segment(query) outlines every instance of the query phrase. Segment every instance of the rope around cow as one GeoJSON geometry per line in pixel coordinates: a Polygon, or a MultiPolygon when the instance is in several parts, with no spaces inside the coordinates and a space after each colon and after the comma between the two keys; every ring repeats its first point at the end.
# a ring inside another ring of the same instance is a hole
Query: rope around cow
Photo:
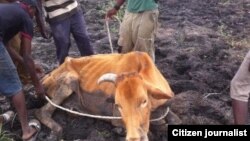
{"type": "MultiPolygon", "coordinates": [[[[45,95],[46,100],[52,105],[55,107],[67,112],[77,115],[82,116],[93,118],[99,119],[114,120],[122,119],[121,117],[107,116],[95,115],[84,113],[80,113],[76,111],[71,110],[58,105],[54,103],[46,96],[45,95]]],[[[153,122],[161,120],[166,117],[169,111],[169,107],[167,107],[165,112],[158,118],[152,119],[149,121],[153,122]]]]}

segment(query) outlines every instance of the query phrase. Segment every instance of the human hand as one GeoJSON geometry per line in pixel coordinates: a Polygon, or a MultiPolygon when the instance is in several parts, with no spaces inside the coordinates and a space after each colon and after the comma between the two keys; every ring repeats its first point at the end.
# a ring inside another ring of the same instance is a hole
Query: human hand
{"type": "Polygon", "coordinates": [[[43,107],[47,102],[46,97],[45,99],[45,94],[44,90],[42,86],[37,86],[36,88],[35,86],[35,91],[36,91],[35,95],[34,95],[31,97],[29,97],[29,101],[27,107],[28,109],[39,108],[43,107]]]}
{"type": "Polygon", "coordinates": [[[41,83],[35,87],[36,94],[36,98],[37,97],[43,100],[45,99],[45,94],[46,96],[44,88],[41,84],[41,83]]]}
{"type": "Polygon", "coordinates": [[[36,74],[38,77],[40,79],[45,76],[44,69],[37,64],[35,64],[35,68],[36,74]]]}
{"type": "Polygon", "coordinates": [[[41,33],[42,37],[46,39],[50,39],[52,36],[51,31],[50,33],[47,29],[46,31],[45,30],[41,31],[41,33]]]}
{"type": "Polygon", "coordinates": [[[105,19],[110,18],[108,19],[112,19],[114,15],[116,15],[118,11],[114,8],[113,8],[109,10],[108,11],[106,14],[106,15],[105,19]]]}

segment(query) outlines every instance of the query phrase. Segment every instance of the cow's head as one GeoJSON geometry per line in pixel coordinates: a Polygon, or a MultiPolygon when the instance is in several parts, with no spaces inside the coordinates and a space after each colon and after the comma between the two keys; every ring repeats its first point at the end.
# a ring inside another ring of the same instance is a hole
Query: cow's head
{"type": "Polygon", "coordinates": [[[108,73],[101,76],[98,81],[99,85],[102,82],[113,82],[116,87],[114,98],[115,100],[115,104],[119,110],[125,127],[127,132],[126,137],[126,141],[148,141],[148,137],[147,134],[149,130],[150,115],[151,109],[151,98],[158,99],[168,99],[172,97],[172,95],[163,92],[159,89],[153,86],[148,83],[137,73],[130,73],[118,75],[112,73],[108,73]]]}

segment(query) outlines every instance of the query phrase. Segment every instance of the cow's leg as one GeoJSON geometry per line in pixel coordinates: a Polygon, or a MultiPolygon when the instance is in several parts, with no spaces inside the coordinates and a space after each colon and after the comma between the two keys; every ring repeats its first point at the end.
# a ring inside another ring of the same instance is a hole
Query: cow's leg
{"type": "MultiPolygon", "coordinates": [[[[79,92],[79,83],[78,78],[70,76],[65,76],[66,79],[59,79],[58,84],[57,83],[58,88],[55,91],[54,97],[50,100],[54,103],[58,105],[59,105],[74,92],[79,92]]],[[[47,104],[35,112],[37,118],[45,125],[52,130],[52,134],[54,134],[60,138],[61,138],[62,132],[62,127],[52,119],[52,115],[56,108],[57,107],[55,107],[49,103],[47,103],[47,104]]]]}
{"type": "MultiPolygon", "coordinates": [[[[53,131],[51,132],[54,132],[60,136],[62,132],[62,127],[51,118],[53,113],[56,108],[57,107],[55,107],[49,103],[47,103],[47,104],[35,112],[36,117],[45,125],[53,131]]],[[[50,100],[54,103],[58,105],[59,105],[68,97],[64,97],[70,93],[66,93],[64,92],[62,93],[60,94],[62,95],[57,95],[52,99],[50,100]]]]}

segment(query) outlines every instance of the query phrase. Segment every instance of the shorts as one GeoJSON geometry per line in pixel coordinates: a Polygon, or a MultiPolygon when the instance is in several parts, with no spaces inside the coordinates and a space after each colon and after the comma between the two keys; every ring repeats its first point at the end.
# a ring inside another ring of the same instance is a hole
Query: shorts
{"type": "Polygon", "coordinates": [[[158,19],[159,13],[158,8],[154,10],[141,12],[142,13],[133,13],[126,11],[125,15],[124,16],[123,21],[120,27],[118,45],[122,47],[121,49],[121,53],[125,53],[133,51],[140,51],[147,52],[152,59],[155,60],[155,50],[154,43],[157,27],[158,29],[158,19]]]}
{"type": "Polygon", "coordinates": [[[250,60],[250,50],[245,57],[237,72],[233,78],[231,82],[230,93],[231,98],[237,100],[241,101],[248,102],[250,91],[250,74],[249,70],[250,60]]]}
{"type": "Polygon", "coordinates": [[[20,91],[22,90],[22,86],[19,78],[17,72],[16,68],[13,62],[4,46],[2,42],[0,40],[0,93],[4,95],[5,96],[12,96],[16,94],[20,91]]]}

